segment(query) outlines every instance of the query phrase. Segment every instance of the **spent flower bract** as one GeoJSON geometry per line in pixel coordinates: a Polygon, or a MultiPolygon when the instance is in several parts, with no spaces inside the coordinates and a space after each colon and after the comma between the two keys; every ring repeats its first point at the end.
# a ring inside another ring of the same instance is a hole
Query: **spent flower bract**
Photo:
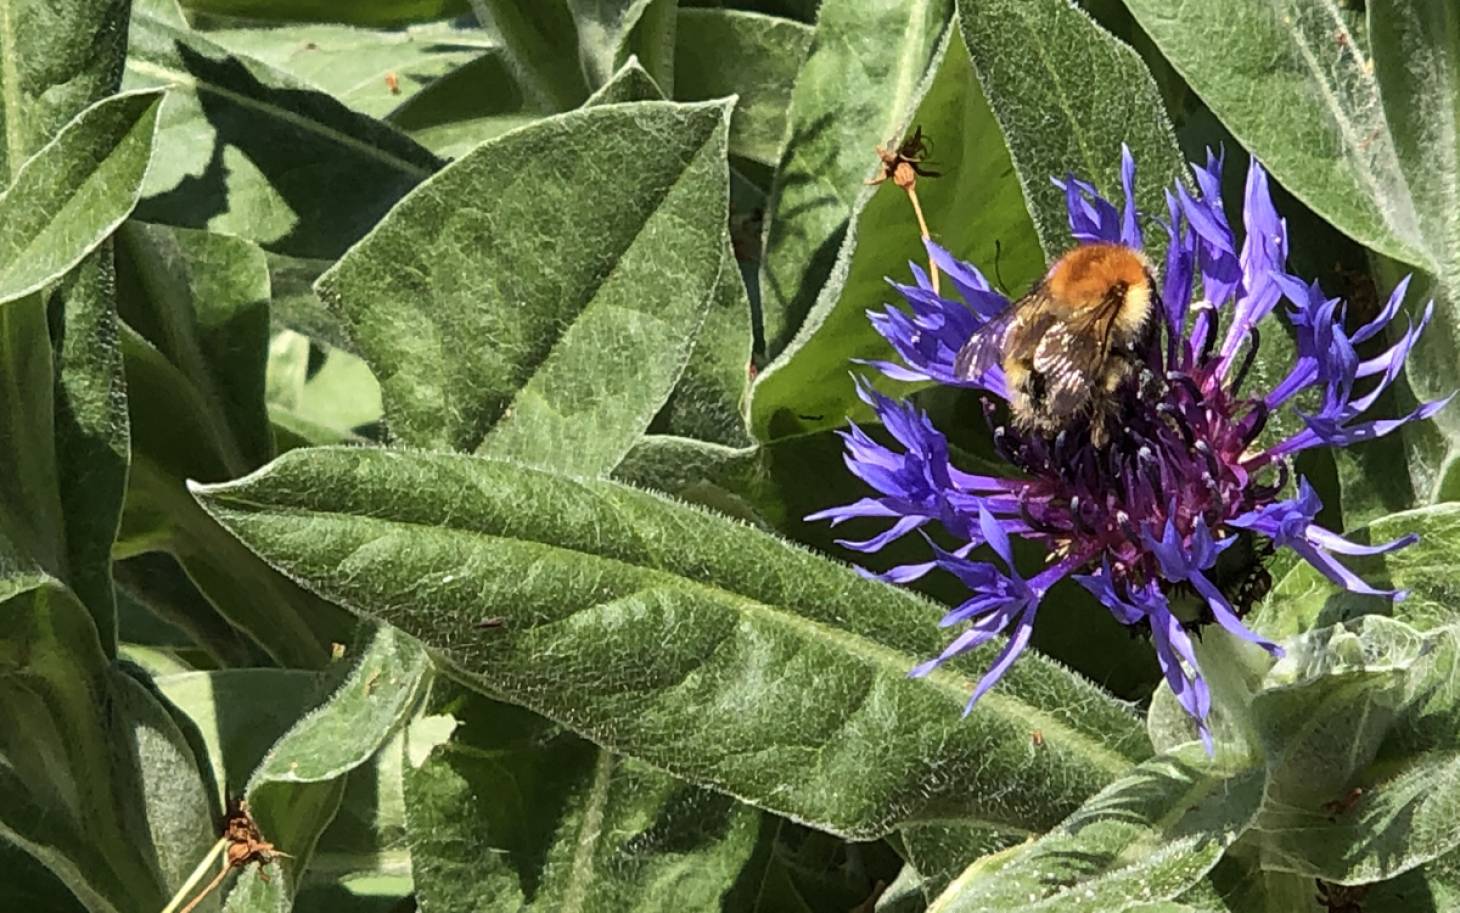
{"type": "MultiPolygon", "coordinates": [[[[1409,281],[1401,282],[1376,316],[1352,333],[1345,329],[1345,304],[1287,272],[1288,229],[1272,205],[1266,173],[1254,159],[1247,175],[1242,215],[1245,238],[1240,247],[1220,201],[1222,159],[1209,153],[1205,164],[1193,166],[1196,194],[1179,184],[1166,193],[1166,251],[1159,284],[1161,334],[1153,334],[1140,382],[1131,385],[1114,439],[1101,449],[1092,446],[1088,430],[1072,426],[1051,439],[1000,425],[986,399],[995,449],[1015,470],[1006,476],[966,473],[953,465],[946,438],[915,405],[883,395],[858,378],[858,395],[873,408],[895,444],[886,447],[854,425],[844,433],[847,466],[876,494],[810,516],[837,524],[852,518],[883,518],[889,525],[872,538],[840,544],[871,553],[917,530],[929,539],[929,559],[876,575],[893,583],[908,583],[938,568],[957,577],[972,594],[941,621],[963,629],[940,655],[911,670],[919,677],[959,654],[1005,635],[1004,647],[972,693],[967,713],[1027,646],[1040,602],[1053,584],[1069,576],[1095,595],[1122,624],[1149,629],[1164,676],[1210,751],[1209,696],[1188,631],[1209,622],[1278,656],[1283,651],[1245,626],[1241,581],[1223,580],[1222,554],[1245,536],[1244,560],[1255,564],[1269,549],[1288,548],[1347,591],[1401,598],[1404,593],[1373,588],[1344,566],[1338,556],[1379,554],[1410,545],[1413,535],[1375,546],[1358,545],[1315,523],[1322,502],[1306,478],[1292,479],[1291,457],[1309,447],[1341,447],[1380,436],[1437,412],[1448,400],[1427,402],[1397,420],[1365,417],[1396,377],[1431,315],[1432,305],[1383,352],[1363,360],[1355,348],[1384,331],[1399,314],[1409,281]],[[1269,390],[1244,390],[1260,343],[1259,325],[1283,303],[1297,339],[1297,356],[1288,374],[1269,390]],[[1010,537],[1036,542],[1050,556],[1043,570],[1027,579],[1015,566],[1010,537]],[[1271,416],[1285,408],[1302,420],[1295,434],[1258,444],[1271,416]],[[959,544],[950,551],[933,544],[926,533],[939,528],[959,544]],[[998,563],[969,558],[979,545],[988,545],[998,563]],[[1196,608],[1179,618],[1172,605],[1183,600],[1196,608]]],[[[970,381],[954,372],[954,357],[976,329],[1011,305],[976,268],[929,241],[929,254],[957,297],[936,294],[926,272],[912,265],[913,284],[891,283],[906,302],[868,315],[899,360],[869,362],[892,379],[972,387],[1007,400],[1008,388],[997,364],[970,381]]],[[[1123,149],[1121,210],[1075,176],[1055,182],[1065,194],[1074,242],[1114,242],[1144,250],[1143,220],[1134,203],[1135,162],[1123,149]]]]}

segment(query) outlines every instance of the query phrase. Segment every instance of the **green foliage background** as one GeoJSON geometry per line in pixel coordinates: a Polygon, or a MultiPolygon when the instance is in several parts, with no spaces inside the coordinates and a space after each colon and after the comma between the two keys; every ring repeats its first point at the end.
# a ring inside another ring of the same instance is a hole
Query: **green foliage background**
{"type": "MultiPolygon", "coordinates": [[[[1253,694],[1243,713],[1218,717],[1223,750],[1205,757],[1148,652],[1080,592],[1057,590],[1042,611],[1036,647],[967,720],[959,712],[988,651],[913,681],[906,670],[941,649],[940,604],[959,598],[945,583],[901,591],[858,576],[807,513],[857,497],[834,430],[871,417],[855,395],[848,360],[888,354],[864,316],[923,253],[912,209],[894,188],[870,186],[878,147],[921,125],[942,176],[919,184],[934,236],[1017,294],[1066,243],[1063,197],[1048,178],[1074,172],[1114,190],[1121,142],[1135,151],[1145,209],[1209,146],[1224,148],[1233,201],[1249,154],[1269,166],[1293,238],[1292,267],[1361,307],[1412,271],[1438,313],[1389,412],[1460,387],[1460,7],[1398,0],[1082,0],[0,0],[0,787],[4,908],[122,913],[174,910],[218,869],[209,858],[226,801],[245,797],[265,837],[288,855],[229,876],[198,911],[1100,911],[1269,913],[1460,910],[1460,590],[1456,584],[1459,413],[1299,466],[1324,493],[1326,525],[1383,539],[1418,530],[1421,545],[1355,564],[1369,580],[1413,592],[1396,605],[1336,593],[1309,568],[1283,574],[1255,622],[1290,651],[1270,669],[1210,638],[1202,662],[1253,694]]],[[[972,469],[990,450],[968,397],[877,380],[932,412],[972,469]]],[[[1275,324],[1257,375],[1281,377],[1293,346],[1275,324]]]]}

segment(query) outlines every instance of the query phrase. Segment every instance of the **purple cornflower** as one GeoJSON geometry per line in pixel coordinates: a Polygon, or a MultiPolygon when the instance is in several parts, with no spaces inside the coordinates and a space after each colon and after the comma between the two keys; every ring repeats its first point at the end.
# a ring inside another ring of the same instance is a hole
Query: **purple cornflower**
{"type": "MultiPolygon", "coordinates": [[[[993,428],[994,449],[1017,470],[1008,477],[969,474],[952,466],[946,439],[916,406],[881,395],[859,379],[857,388],[896,442],[884,447],[855,426],[845,433],[847,466],[877,493],[807,519],[885,518],[890,526],[869,540],[841,544],[868,553],[923,527],[940,528],[959,543],[951,552],[930,544],[929,561],[892,568],[879,578],[905,584],[937,568],[956,575],[973,594],[941,621],[967,627],[941,654],[911,671],[920,677],[955,655],[1007,634],[1007,644],[973,692],[966,714],[1027,646],[1039,603],[1052,584],[1070,576],[1097,597],[1122,624],[1149,628],[1164,675],[1210,751],[1209,697],[1188,632],[1197,622],[1213,623],[1280,656],[1281,648],[1250,631],[1240,618],[1251,602],[1243,581],[1224,580],[1219,558],[1242,537],[1249,564],[1270,548],[1291,548],[1333,582],[1353,592],[1404,597],[1366,585],[1334,556],[1379,554],[1412,544],[1413,535],[1369,548],[1315,525],[1320,500],[1305,478],[1287,499],[1290,457],[1304,449],[1370,440],[1438,411],[1449,399],[1425,403],[1399,420],[1365,420],[1362,415],[1394,380],[1431,314],[1432,306],[1381,355],[1361,360],[1354,347],[1382,332],[1398,313],[1408,282],[1401,282],[1377,317],[1350,335],[1344,328],[1344,306],[1286,272],[1287,232],[1270,199],[1266,174],[1254,159],[1248,174],[1243,211],[1245,242],[1239,247],[1220,203],[1221,159],[1209,154],[1205,166],[1193,166],[1197,195],[1178,184],[1167,196],[1167,249],[1156,316],[1164,331],[1143,354],[1145,376],[1127,390],[1113,441],[1093,448],[1088,430],[1074,425],[1051,440],[1001,425],[993,428]],[[1298,356],[1289,374],[1268,392],[1242,392],[1259,344],[1258,325],[1285,300],[1297,337],[1298,356]],[[1045,569],[1027,580],[1013,566],[1010,536],[1038,543],[1050,557],[1045,569]],[[1280,441],[1257,444],[1274,410],[1291,408],[1305,427],[1280,441]],[[1199,608],[1185,624],[1172,612],[1172,596],[1186,596],[1199,608]],[[970,560],[970,551],[987,543],[1001,563],[970,560]],[[1294,399],[1304,393],[1319,405],[1311,412],[1297,409],[1294,399]]],[[[953,359],[974,330],[1010,305],[976,269],[929,241],[929,253],[961,301],[935,294],[925,272],[913,265],[914,285],[893,284],[908,306],[869,313],[901,362],[871,362],[890,378],[972,387],[1007,400],[1005,381],[997,365],[971,382],[956,375],[953,359]]],[[[1141,221],[1133,200],[1135,164],[1127,148],[1122,162],[1123,211],[1076,178],[1056,182],[1066,193],[1071,233],[1077,242],[1106,241],[1143,249],[1141,221]]]]}

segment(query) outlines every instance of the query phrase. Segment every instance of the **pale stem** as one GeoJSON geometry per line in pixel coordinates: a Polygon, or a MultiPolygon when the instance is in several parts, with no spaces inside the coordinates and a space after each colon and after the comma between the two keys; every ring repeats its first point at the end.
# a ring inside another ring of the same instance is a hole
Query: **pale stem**
{"type": "MultiPolygon", "coordinates": [[[[160,913],[175,913],[184,899],[188,896],[207,873],[211,864],[226,848],[229,840],[224,836],[215,843],[166,906],[160,913]]],[[[226,865],[222,872],[227,873],[226,865]]]]}

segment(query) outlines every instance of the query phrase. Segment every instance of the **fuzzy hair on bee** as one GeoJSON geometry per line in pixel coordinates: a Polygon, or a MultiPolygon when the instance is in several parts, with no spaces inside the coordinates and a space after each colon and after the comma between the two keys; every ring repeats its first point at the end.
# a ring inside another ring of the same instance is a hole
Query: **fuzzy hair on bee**
{"type": "Polygon", "coordinates": [[[1153,276],[1145,255],[1124,245],[1102,242],[1079,245],[1058,258],[1032,290],[977,330],[956,355],[953,369],[961,379],[976,381],[996,365],[1002,368],[1008,389],[1013,423],[1018,430],[1048,437],[1088,419],[1092,444],[1104,446],[1121,389],[1139,368],[1141,345],[1157,327],[1152,315],[1157,303],[1153,276]]]}

